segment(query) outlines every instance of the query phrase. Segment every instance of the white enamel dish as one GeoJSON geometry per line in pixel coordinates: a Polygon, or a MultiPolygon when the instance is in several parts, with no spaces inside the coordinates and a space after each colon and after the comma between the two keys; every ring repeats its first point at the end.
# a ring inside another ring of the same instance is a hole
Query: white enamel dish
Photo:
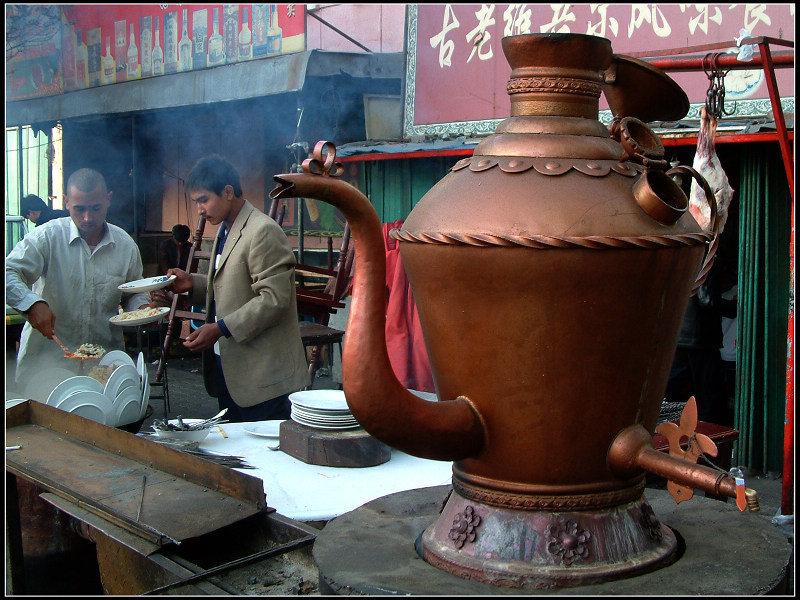
{"type": "MultiPolygon", "coordinates": [[[[134,313],[138,311],[132,311],[116,315],[110,318],[109,320],[112,324],[125,327],[130,326],[134,326],[152,323],[164,319],[170,311],[170,307],[157,307],[153,309],[145,309],[152,312],[152,314],[140,317],[130,317],[131,313],[134,313]]],[[[136,309],[139,310],[145,310],[143,309],[136,309]]]]}
{"type": "Polygon", "coordinates": [[[142,401],[139,419],[144,419],[149,404],[150,392],[149,376],[147,370],[145,369],[143,378],[142,383],[142,401]]]}
{"type": "Polygon", "coordinates": [[[159,276],[147,278],[125,283],[118,286],[118,289],[125,293],[139,293],[157,290],[165,287],[177,278],[174,274],[170,276],[159,276]]]}
{"type": "Polygon", "coordinates": [[[126,352],[119,350],[113,350],[108,352],[103,356],[98,364],[101,366],[118,365],[128,364],[128,365],[136,367],[136,364],[133,360],[126,352]]]}
{"type": "Polygon", "coordinates": [[[343,390],[308,390],[295,392],[289,395],[289,399],[293,404],[306,409],[313,409],[327,411],[349,411],[343,390]]]}
{"type": "Polygon", "coordinates": [[[248,423],[243,426],[243,430],[248,433],[255,436],[275,439],[279,438],[280,424],[284,421],[280,420],[269,420],[271,421],[252,422],[248,423]]]}
{"type": "Polygon", "coordinates": [[[121,392],[114,404],[114,410],[115,414],[114,421],[114,426],[126,425],[138,421],[140,417],[142,397],[139,392],[138,388],[127,388],[121,392]]]}
{"type": "Polygon", "coordinates": [[[57,408],[105,425],[111,425],[114,419],[113,409],[109,400],[102,393],[93,391],[79,391],[68,396],[58,404],[57,408]]]}
{"type": "Polygon", "coordinates": [[[106,396],[113,402],[122,390],[129,387],[135,387],[137,392],[141,392],[139,376],[135,366],[127,365],[121,365],[115,369],[107,381],[103,390],[106,396]]]}
{"type": "Polygon", "coordinates": [[[72,376],[59,384],[54,388],[47,398],[46,403],[47,405],[58,407],[60,402],[75,392],[84,391],[89,391],[103,393],[103,384],[91,377],[85,376],[72,376]]]}

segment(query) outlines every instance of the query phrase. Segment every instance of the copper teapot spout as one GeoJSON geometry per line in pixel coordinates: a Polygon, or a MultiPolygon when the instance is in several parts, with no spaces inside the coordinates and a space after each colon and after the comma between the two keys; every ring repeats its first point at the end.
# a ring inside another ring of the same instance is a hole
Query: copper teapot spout
{"type": "Polygon", "coordinates": [[[380,221],[375,210],[367,198],[351,185],[330,175],[337,175],[332,156],[324,157],[321,152],[330,149],[327,142],[319,142],[314,152],[315,158],[307,160],[304,166],[309,172],[275,175],[274,179],[279,185],[269,193],[272,199],[298,197],[311,198],[329,203],[339,209],[348,221],[355,244],[355,258],[356,272],[342,358],[343,386],[351,412],[367,432],[393,447],[415,456],[438,460],[458,460],[478,454],[484,445],[484,427],[480,416],[472,402],[464,397],[438,402],[427,401],[408,391],[394,375],[387,351],[384,326],[385,320],[385,253],[380,221]]]}

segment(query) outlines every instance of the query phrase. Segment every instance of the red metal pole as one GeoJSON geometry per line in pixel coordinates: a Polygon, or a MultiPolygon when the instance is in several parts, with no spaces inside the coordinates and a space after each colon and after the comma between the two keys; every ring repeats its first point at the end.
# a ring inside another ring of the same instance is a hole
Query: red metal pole
{"type": "Polygon", "coordinates": [[[770,49],[766,42],[758,45],[764,62],[764,70],[777,130],[779,135],[779,141],[790,190],[791,197],[794,198],[793,189],[793,170],[794,168],[792,147],[789,145],[788,135],[783,112],[780,102],[780,97],[777,86],[770,49]]]}
{"type": "MultiPolygon", "coordinates": [[[[668,72],[694,72],[703,70],[703,57],[697,56],[678,57],[670,56],[668,57],[650,58],[644,59],[648,64],[668,72]]],[[[756,54],[751,61],[745,62],[739,61],[736,55],[723,54],[716,57],[716,66],[727,69],[742,70],[750,70],[762,67],[766,68],[763,54],[756,54]]],[[[773,68],[792,68],[794,64],[794,51],[780,51],[771,57],[773,68]]]]}
{"type": "MultiPolygon", "coordinates": [[[[786,405],[784,431],[784,458],[782,480],[781,515],[793,515],[793,496],[794,418],[793,414],[794,392],[794,356],[795,352],[794,343],[794,302],[790,300],[789,310],[787,352],[786,385],[786,405]]],[[[790,248],[790,290],[793,295],[795,279],[794,275],[795,259],[794,253],[795,243],[795,201],[792,193],[790,248]]]]}

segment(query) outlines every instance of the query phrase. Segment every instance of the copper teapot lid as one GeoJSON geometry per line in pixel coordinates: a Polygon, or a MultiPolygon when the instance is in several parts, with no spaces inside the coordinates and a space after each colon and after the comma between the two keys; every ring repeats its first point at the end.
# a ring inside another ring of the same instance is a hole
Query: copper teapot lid
{"type": "Polygon", "coordinates": [[[626,55],[614,54],[611,66],[605,71],[605,81],[601,86],[614,117],[634,117],[646,123],[656,121],[678,121],[687,115],[690,106],[687,95],[666,73],[644,61],[626,55]]]}

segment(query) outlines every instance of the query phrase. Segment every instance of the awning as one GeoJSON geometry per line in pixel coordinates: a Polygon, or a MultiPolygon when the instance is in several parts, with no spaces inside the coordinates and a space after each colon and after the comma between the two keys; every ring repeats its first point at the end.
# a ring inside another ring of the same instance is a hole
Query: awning
{"type": "Polygon", "coordinates": [[[291,92],[301,92],[308,77],[321,77],[345,73],[355,78],[386,78],[403,79],[405,66],[405,55],[401,53],[353,53],[311,50],[298,53],[193,71],[143,79],[71,92],[48,97],[6,102],[6,126],[23,126],[91,116],[132,113],[249,99],[291,92]]]}

